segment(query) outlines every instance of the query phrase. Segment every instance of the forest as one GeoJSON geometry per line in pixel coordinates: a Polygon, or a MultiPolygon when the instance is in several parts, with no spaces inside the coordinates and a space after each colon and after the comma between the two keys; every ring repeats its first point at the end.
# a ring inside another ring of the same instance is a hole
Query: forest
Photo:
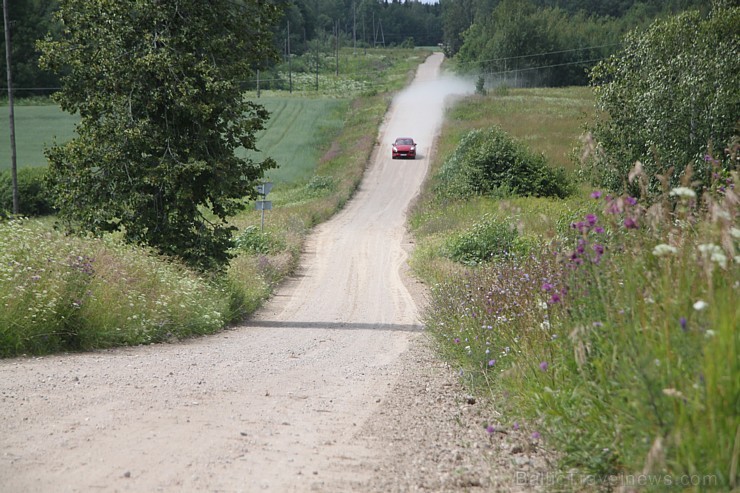
{"type": "MultiPolygon", "coordinates": [[[[616,52],[620,46],[620,39],[630,30],[647,27],[654,19],[690,9],[708,10],[708,2],[696,0],[443,0],[431,4],[412,0],[272,0],[282,13],[272,27],[275,48],[282,56],[279,60],[257,68],[263,70],[267,79],[277,74],[289,60],[298,59],[303,55],[319,52],[331,53],[337,47],[443,46],[447,56],[456,58],[462,70],[482,75],[491,83],[503,82],[513,86],[558,86],[587,84],[587,72],[599,61],[616,52]]],[[[54,37],[60,28],[52,15],[58,5],[57,0],[13,0],[8,9],[12,51],[12,80],[16,97],[47,95],[59,88],[59,76],[39,69],[37,41],[48,36],[54,37]]],[[[309,63],[298,63],[292,70],[315,70],[309,63]]],[[[0,70],[6,74],[6,59],[0,59],[0,70]]],[[[0,40],[0,48],[5,54],[5,35],[0,40]]],[[[3,79],[3,93],[8,90],[3,79]]]]}

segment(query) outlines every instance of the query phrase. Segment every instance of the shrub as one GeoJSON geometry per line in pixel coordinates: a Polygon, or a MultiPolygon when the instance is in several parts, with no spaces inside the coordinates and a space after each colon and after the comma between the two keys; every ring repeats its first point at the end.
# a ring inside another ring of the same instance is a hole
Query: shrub
{"type": "MultiPolygon", "coordinates": [[[[19,200],[19,214],[30,217],[46,215],[53,213],[54,209],[49,198],[50,196],[46,187],[45,182],[46,168],[22,168],[17,171],[18,190],[19,200]]],[[[0,209],[9,212],[13,211],[12,178],[10,170],[5,170],[0,175],[0,209]]]]}
{"type": "Polygon", "coordinates": [[[464,136],[456,149],[440,170],[434,192],[439,196],[462,198],[474,195],[503,196],[513,195],[563,198],[570,194],[570,185],[563,169],[551,169],[542,155],[534,153],[523,144],[512,138],[496,125],[484,130],[473,130],[464,136]]]}
{"type": "Polygon", "coordinates": [[[475,223],[471,229],[452,238],[447,244],[447,256],[455,261],[470,265],[475,265],[492,259],[506,257],[514,249],[518,235],[517,230],[508,223],[486,214],[480,222],[475,223]]]}
{"type": "Polygon", "coordinates": [[[235,245],[237,249],[247,252],[262,254],[268,254],[282,250],[285,246],[268,232],[263,231],[255,225],[250,225],[243,230],[235,239],[235,245]]]}

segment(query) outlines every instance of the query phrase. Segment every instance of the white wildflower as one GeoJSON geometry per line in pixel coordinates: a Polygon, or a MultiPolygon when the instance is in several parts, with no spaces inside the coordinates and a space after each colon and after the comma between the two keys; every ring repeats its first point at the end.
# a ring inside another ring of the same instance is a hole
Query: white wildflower
{"type": "Polygon", "coordinates": [[[705,337],[710,338],[715,336],[716,334],[714,330],[708,329],[710,330],[706,330],[705,335],[705,337]]]}
{"type": "Polygon", "coordinates": [[[670,254],[673,255],[678,252],[677,248],[670,245],[664,244],[659,244],[654,247],[652,254],[657,257],[668,255],[670,254]]]}
{"type": "Polygon", "coordinates": [[[697,311],[701,311],[705,309],[709,306],[708,303],[702,300],[698,300],[693,304],[693,308],[697,311]]]}
{"type": "Polygon", "coordinates": [[[696,198],[696,193],[691,188],[685,187],[678,187],[671,190],[669,194],[671,196],[675,196],[681,198],[691,199],[696,198]]]}
{"type": "Polygon", "coordinates": [[[699,251],[704,255],[702,256],[709,258],[709,260],[718,264],[723,268],[726,268],[727,264],[727,258],[724,253],[724,252],[720,246],[713,244],[703,244],[698,246],[699,251]]]}

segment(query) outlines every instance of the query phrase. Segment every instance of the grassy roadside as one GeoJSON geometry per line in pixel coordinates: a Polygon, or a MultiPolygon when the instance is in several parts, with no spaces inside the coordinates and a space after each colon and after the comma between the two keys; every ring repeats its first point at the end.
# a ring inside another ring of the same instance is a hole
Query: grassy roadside
{"type": "MultiPolygon", "coordinates": [[[[239,230],[237,255],[224,278],[214,279],[200,277],[146,249],[121,244],[114,236],[101,239],[69,237],[53,230],[53,219],[0,221],[0,357],[91,349],[165,341],[214,332],[242,320],[268,298],[276,284],[295,267],[306,235],[314,225],[329,218],[347,202],[359,184],[373,148],[377,131],[393,94],[407,83],[428,53],[420,50],[385,50],[384,55],[388,92],[369,91],[346,102],[341,125],[320,134],[320,141],[312,143],[318,157],[310,176],[305,172],[277,184],[269,196],[275,206],[266,215],[264,232],[260,231],[260,214],[249,207],[232,222],[239,230]]],[[[292,134],[283,132],[285,147],[290,148],[292,134]]]]}
{"type": "Polygon", "coordinates": [[[471,197],[460,201],[435,197],[438,173],[468,129],[498,125],[548,158],[548,162],[567,167],[575,175],[578,169],[576,154],[582,127],[591,112],[591,97],[586,89],[532,90],[503,90],[465,100],[450,112],[430,179],[410,221],[418,246],[411,261],[414,271],[431,286],[431,301],[424,316],[427,328],[435,337],[441,352],[457,367],[474,393],[488,395],[495,408],[489,413],[498,430],[523,427],[531,432],[533,440],[559,452],[561,461],[550,481],[565,490],[630,488],[652,491],[689,488],[699,491],[736,488],[740,445],[740,358],[738,279],[738,197],[722,186],[699,202],[689,187],[669,191],[655,204],[642,203],[631,197],[618,197],[580,185],[569,199],[471,197]],[[450,252],[461,240],[485,245],[511,232],[529,248],[472,265],[453,261],[450,252]],[[493,223],[508,226],[487,235],[480,232],[493,223]]]}

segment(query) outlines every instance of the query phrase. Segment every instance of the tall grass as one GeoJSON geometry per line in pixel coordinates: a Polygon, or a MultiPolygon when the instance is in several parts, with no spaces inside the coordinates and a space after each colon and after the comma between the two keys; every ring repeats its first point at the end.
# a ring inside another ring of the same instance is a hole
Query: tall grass
{"type": "MultiPolygon", "coordinates": [[[[524,199],[497,201],[481,198],[467,204],[438,203],[429,196],[417,209],[413,224],[420,247],[412,263],[417,273],[434,283],[425,322],[442,350],[461,370],[465,380],[475,391],[490,394],[499,415],[500,426],[527,427],[533,435],[560,454],[560,467],[548,481],[564,489],[636,487],[659,491],[688,487],[698,490],[737,487],[740,446],[740,330],[738,197],[728,182],[699,199],[688,184],[684,189],[666,190],[660,202],[645,205],[631,197],[614,197],[601,190],[563,201],[524,199]],[[480,220],[480,211],[494,211],[540,245],[526,254],[507,255],[470,269],[444,258],[444,241],[480,220]],[[453,210],[454,226],[438,219],[453,210]]],[[[570,127],[571,143],[577,139],[579,125],[570,127]]]]}

